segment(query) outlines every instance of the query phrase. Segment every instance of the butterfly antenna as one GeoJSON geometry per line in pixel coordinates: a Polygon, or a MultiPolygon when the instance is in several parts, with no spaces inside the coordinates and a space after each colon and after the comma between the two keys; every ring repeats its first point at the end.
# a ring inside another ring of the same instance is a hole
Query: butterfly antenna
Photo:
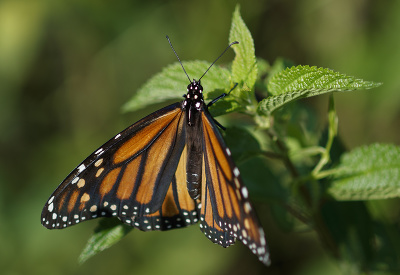
{"type": "Polygon", "coordinates": [[[178,55],[174,49],[170,40],[168,36],[168,34],[166,37],[170,45],[178,60],[182,68],[189,80],[190,83],[191,81],[191,80],[186,71],[178,55]]]}
{"type": "Polygon", "coordinates": [[[231,46],[235,44],[239,44],[239,42],[237,41],[233,41],[235,42],[230,43],[226,49],[216,58],[214,62],[212,62],[212,63],[200,78],[199,80],[200,82],[200,80],[209,70],[218,60],[231,46]]]}

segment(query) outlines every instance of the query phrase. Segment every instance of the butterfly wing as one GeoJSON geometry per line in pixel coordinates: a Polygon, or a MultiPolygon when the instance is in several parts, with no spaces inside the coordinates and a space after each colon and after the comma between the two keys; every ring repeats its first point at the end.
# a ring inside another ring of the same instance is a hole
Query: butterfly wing
{"type": "Polygon", "coordinates": [[[124,215],[125,216],[120,217],[121,221],[145,231],[152,230],[166,230],[185,227],[198,222],[199,218],[198,203],[191,198],[187,190],[186,171],[186,147],[185,147],[179,161],[178,165],[160,209],[151,214],[146,214],[132,217],[124,215]]]}
{"type": "Polygon", "coordinates": [[[266,265],[270,262],[268,249],[266,243],[263,230],[259,223],[252,206],[248,198],[248,191],[242,182],[239,171],[232,160],[230,151],[226,146],[211,116],[206,109],[202,114],[203,140],[204,155],[203,178],[203,184],[201,200],[200,227],[204,234],[212,241],[219,244],[225,248],[233,244],[237,238],[258,256],[260,260],[266,265]]]}
{"type": "Polygon", "coordinates": [[[86,159],[67,177],[53,193],[45,205],[42,214],[42,224],[48,228],[64,228],[82,221],[103,216],[116,216],[126,223],[143,230],[164,230],[183,226],[197,221],[197,215],[195,202],[186,200],[186,193],[180,191],[186,184],[185,179],[181,174],[175,171],[183,169],[182,151],[185,145],[185,117],[179,102],[157,111],[134,124],[107,142],[86,159]]]}

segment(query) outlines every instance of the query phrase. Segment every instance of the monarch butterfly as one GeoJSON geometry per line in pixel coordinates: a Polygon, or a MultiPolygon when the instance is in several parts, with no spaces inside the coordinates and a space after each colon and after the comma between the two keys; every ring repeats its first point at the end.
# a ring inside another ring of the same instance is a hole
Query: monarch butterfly
{"type": "Polygon", "coordinates": [[[223,94],[206,105],[203,99],[201,79],[213,65],[236,41],[230,44],[225,50],[211,65],[199,80],[190,79],[171,43],[167,35],[170,45],[190,82],[184,100],[161,109],[143,118],[112,138],[88,157],[76,168],[72,171],[53,193],[44,206],[41,216],[42,225],[49,229],[61,229],[93,218],[116,216],[124,223],[144,231],[157,230],[166,230],[183,227],[196,223],[200,220],[200,229],[211,241],[225,247],[232,245],[237,238],[250,249],[265,264],[270,264],[269,254],[263,230],[258,221],[248,197],[248,190],[243,184],[239,171],[232,159],[230,150],[226,146],[216,125],[222,127],[209,113],[208,108],[227,94],[223,94]]]}

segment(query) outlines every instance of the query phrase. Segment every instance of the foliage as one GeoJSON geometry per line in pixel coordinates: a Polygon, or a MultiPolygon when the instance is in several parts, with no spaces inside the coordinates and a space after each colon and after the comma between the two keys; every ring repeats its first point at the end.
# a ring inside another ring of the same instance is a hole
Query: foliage
{"type": "MultiPolygon", "coordinates": [[[[267,61],[255,57],[254,40],[241,17],[238,6],[234,12],[229,39],[239,41],[239,45],[234,45],[235,58],[230,66],[220,67],[216,65],[202,78],[206,100],[212,99],[224,92],[228,92],[238,82],[229,96],[217,102],[210,110],[214,116],[235,112],[245,113],[254,126],[248,127],[228,127],[225,137],[240,168],[253,198],[270,204],[272,212],[279,213],[281,205],[290,212],[289,220],[298,220],[315,231],[329,252],[347,272],[400,271],[400,252],[390,244],[392,239],[400,239],[399,233],[393,233],[389,226],[373,216],[367,204],[368,200],[400,197],[400,147],[387,144],[377,144],[360,147],[348,152],[343,148],[337,135],[338,121],[334,101],[334,93],[374,88],[382,84],[356,78],[324,68],[305,66],[288,66],[281,59],[270,65],[267,61]],[[326,114],[326,128],[319,132],[311,127],[299,127],[306,112],[299,103],[302,98],[317,96],[329,92],[329,107],[326,114]],[[260,100],[256,99],[255,92],[266,96],[260,100]]],[[[183,96],[177,92],[187,85],[188,81],[179,64],[175,63],[153,77],[125,104],[124,111],[132,111],[146,107],[149,103],[160,102],[183,96]]],[[[80,258],[84,260],[107,247],[126,234],[117,224],[117,228],[100,227],[80,258]],[[111,229],[120,232],[107,237],[111,229]]],[[[210,64],[204,61],[183,62],[189,76],[200,77],[210,64]]],[[[284,227],[283,215],[275,215],[276,223],[284,227]]],[[[295,225],[291,230],[297,230],[295,225]]]]}

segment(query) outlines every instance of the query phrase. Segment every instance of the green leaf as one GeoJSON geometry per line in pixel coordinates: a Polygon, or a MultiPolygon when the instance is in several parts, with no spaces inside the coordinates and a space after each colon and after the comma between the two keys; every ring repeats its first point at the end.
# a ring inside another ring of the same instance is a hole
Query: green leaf
{"type": "Polygon", "coordinates": [[[255,54],[254,42],[250,32],[240,15],[240,10],[239,5],[237,5],[233,14],[233,15],[229,39],[232,42],[237,40],[239,44],[232,47],[236,55],[234,60],[232,64],[232,80],[240,84],[238,85],[248,91],[252,90],[255,84],[257,76],[257,66],[255,54]]]}
{"type": "Polygon", "coordinates": [[[306,66],[301,65],[296,67],[292,67],[274,75],[270,80],[268,84],[268,91],[273,95],[261,101],[258,106],[258,111],[266,114],[270,114],[277,109],[294,100],[301,98],[314,96],[330,92],[340,92],[363,89],[368,89],[380,86],[382,84],[370,81],[366,81],[350,76],[336,72],[330,69],[306,66]]]}
{"type": "Polygon", "coordinates": [[[240,127],[229,127],[224,132],[224,139],[231,151],[233,158],[238,166],[245,184],[249,190],[252,198],[256,201],[279,201],[286,200],[288,195],[286,189],[281,184],[270,168],[270,164],[267,160],[261,153],[261,146],[259,138],[257,138],[253,129],[247,129],[240,127]]]}
{"type": "Polygon", "coordinates": [[[254,134],[254,129],[250,130],[240,127],[232,126],[234,127],[229,127],[222,133],[226,143],[230,149],[233,157],[236,163],[247,160],[252,157],[260,155],[261,148],[260,141],[256,138],[254,134]]]}
{"type": "Polygon", "coordinates": [[[344,154],[338,167],[331,186],[328,191],[336,200],[358,200],[381,199],[391,198],[400,196],[400,147],[392,145],[376,144],[368,146],[360,147],[346,154],[344,154]]]}
{"type": "Polygon", "coordinates": [[[249,158],[245,161],[238,164],[243,180],[246,186],[249,190],[251,197],[252,201],[273,202],[280,202],[288,200],[288,193],[284,186],[281,185],[281,183],[274,173],[270,168],[270,164],[265,157],[261,156],[257,156],[255,157],[249,158]]]}
{"type": "Polygon", "coordinates": [[[116,243],[120,240],[134,228],[124,224],[122,224],[119,220],[115,219],[102,219],[97,227],[93,236],[89,239],[78,260],[81,265],[83,263],[93,256],[110,247],[116,243]]]}
{"type": "Polygon", "coordinates": [[[307,95],[308,97],[334,91],[338,92],[372,88],[380,86],[382,84],[370,81],[366,81],[331,70],[330,69],[306,66],[301,65],[299,66],[289,68],[275,75],[269,82],[268,88],[271,93],[275,94],[279,94],[292,92],[309,91],[307,95]]]}
{"type": "MultiPolygon", "coordinates": [[[[268,76],[265,80],[266,86],[268,86],[268,84],[273,77],[277,74],[281,72],[287,68],[293,66],[293,62],[290,61],[281,57],[276,59],[270,68],[270,70],[268,76]]],[[[273,93],[277,91],[269,91],[268,89],[268,92],[272,95],[277,95],[273,93]]]]}
{"type": "MultiPolygon", "coordinates": [[[[182,99],[182,95],[186,93],[186,88],[189,83],[187,78],[182,69],[180,64],[177,62],[169,66],[168,66],[145,83],[138,91],[123,107],[123,111],[134,111],[152,104],[164,102],[164,101],[174,99],[182,99]]],[[[205,99],[209,100],[208,94],[213,91],[218,90],[228,91],[231,86],[230,83],[231,82],[230,73],[228,69],[217,66],[214,65],[202,79],[202,83],[205,93],[205,99]]],[[[209,61],[190,61],[188,62],[182,62],[189,76],[201,77],[203,74],[211,64],[209,61]]]]}
{"type": "MultiPolygon", "coordinates": [[[[245,109],[244,108],[241,104],[238,103],[236,98],[233,96],[227,96],[222,99],[218,101],[209,108],[209,110],[212,116],[215,117],[229,113],[234,112],[241,112],[245,109]]],[[[226,91],[217,90],[207,97],[211,100],[219,96],[226,91]]]]}
{"type": "Polygon", "coordinates": [[[267,97],[269,98],[264,99],[258,104],[258,108],[257,111],[265,114],[269,115],[284,105],[297,99],[305,97],[308,92],[309,94],[309,91],[301,91],[297,92],[285,93],[279,95],[273,96],[267,97]]]}

